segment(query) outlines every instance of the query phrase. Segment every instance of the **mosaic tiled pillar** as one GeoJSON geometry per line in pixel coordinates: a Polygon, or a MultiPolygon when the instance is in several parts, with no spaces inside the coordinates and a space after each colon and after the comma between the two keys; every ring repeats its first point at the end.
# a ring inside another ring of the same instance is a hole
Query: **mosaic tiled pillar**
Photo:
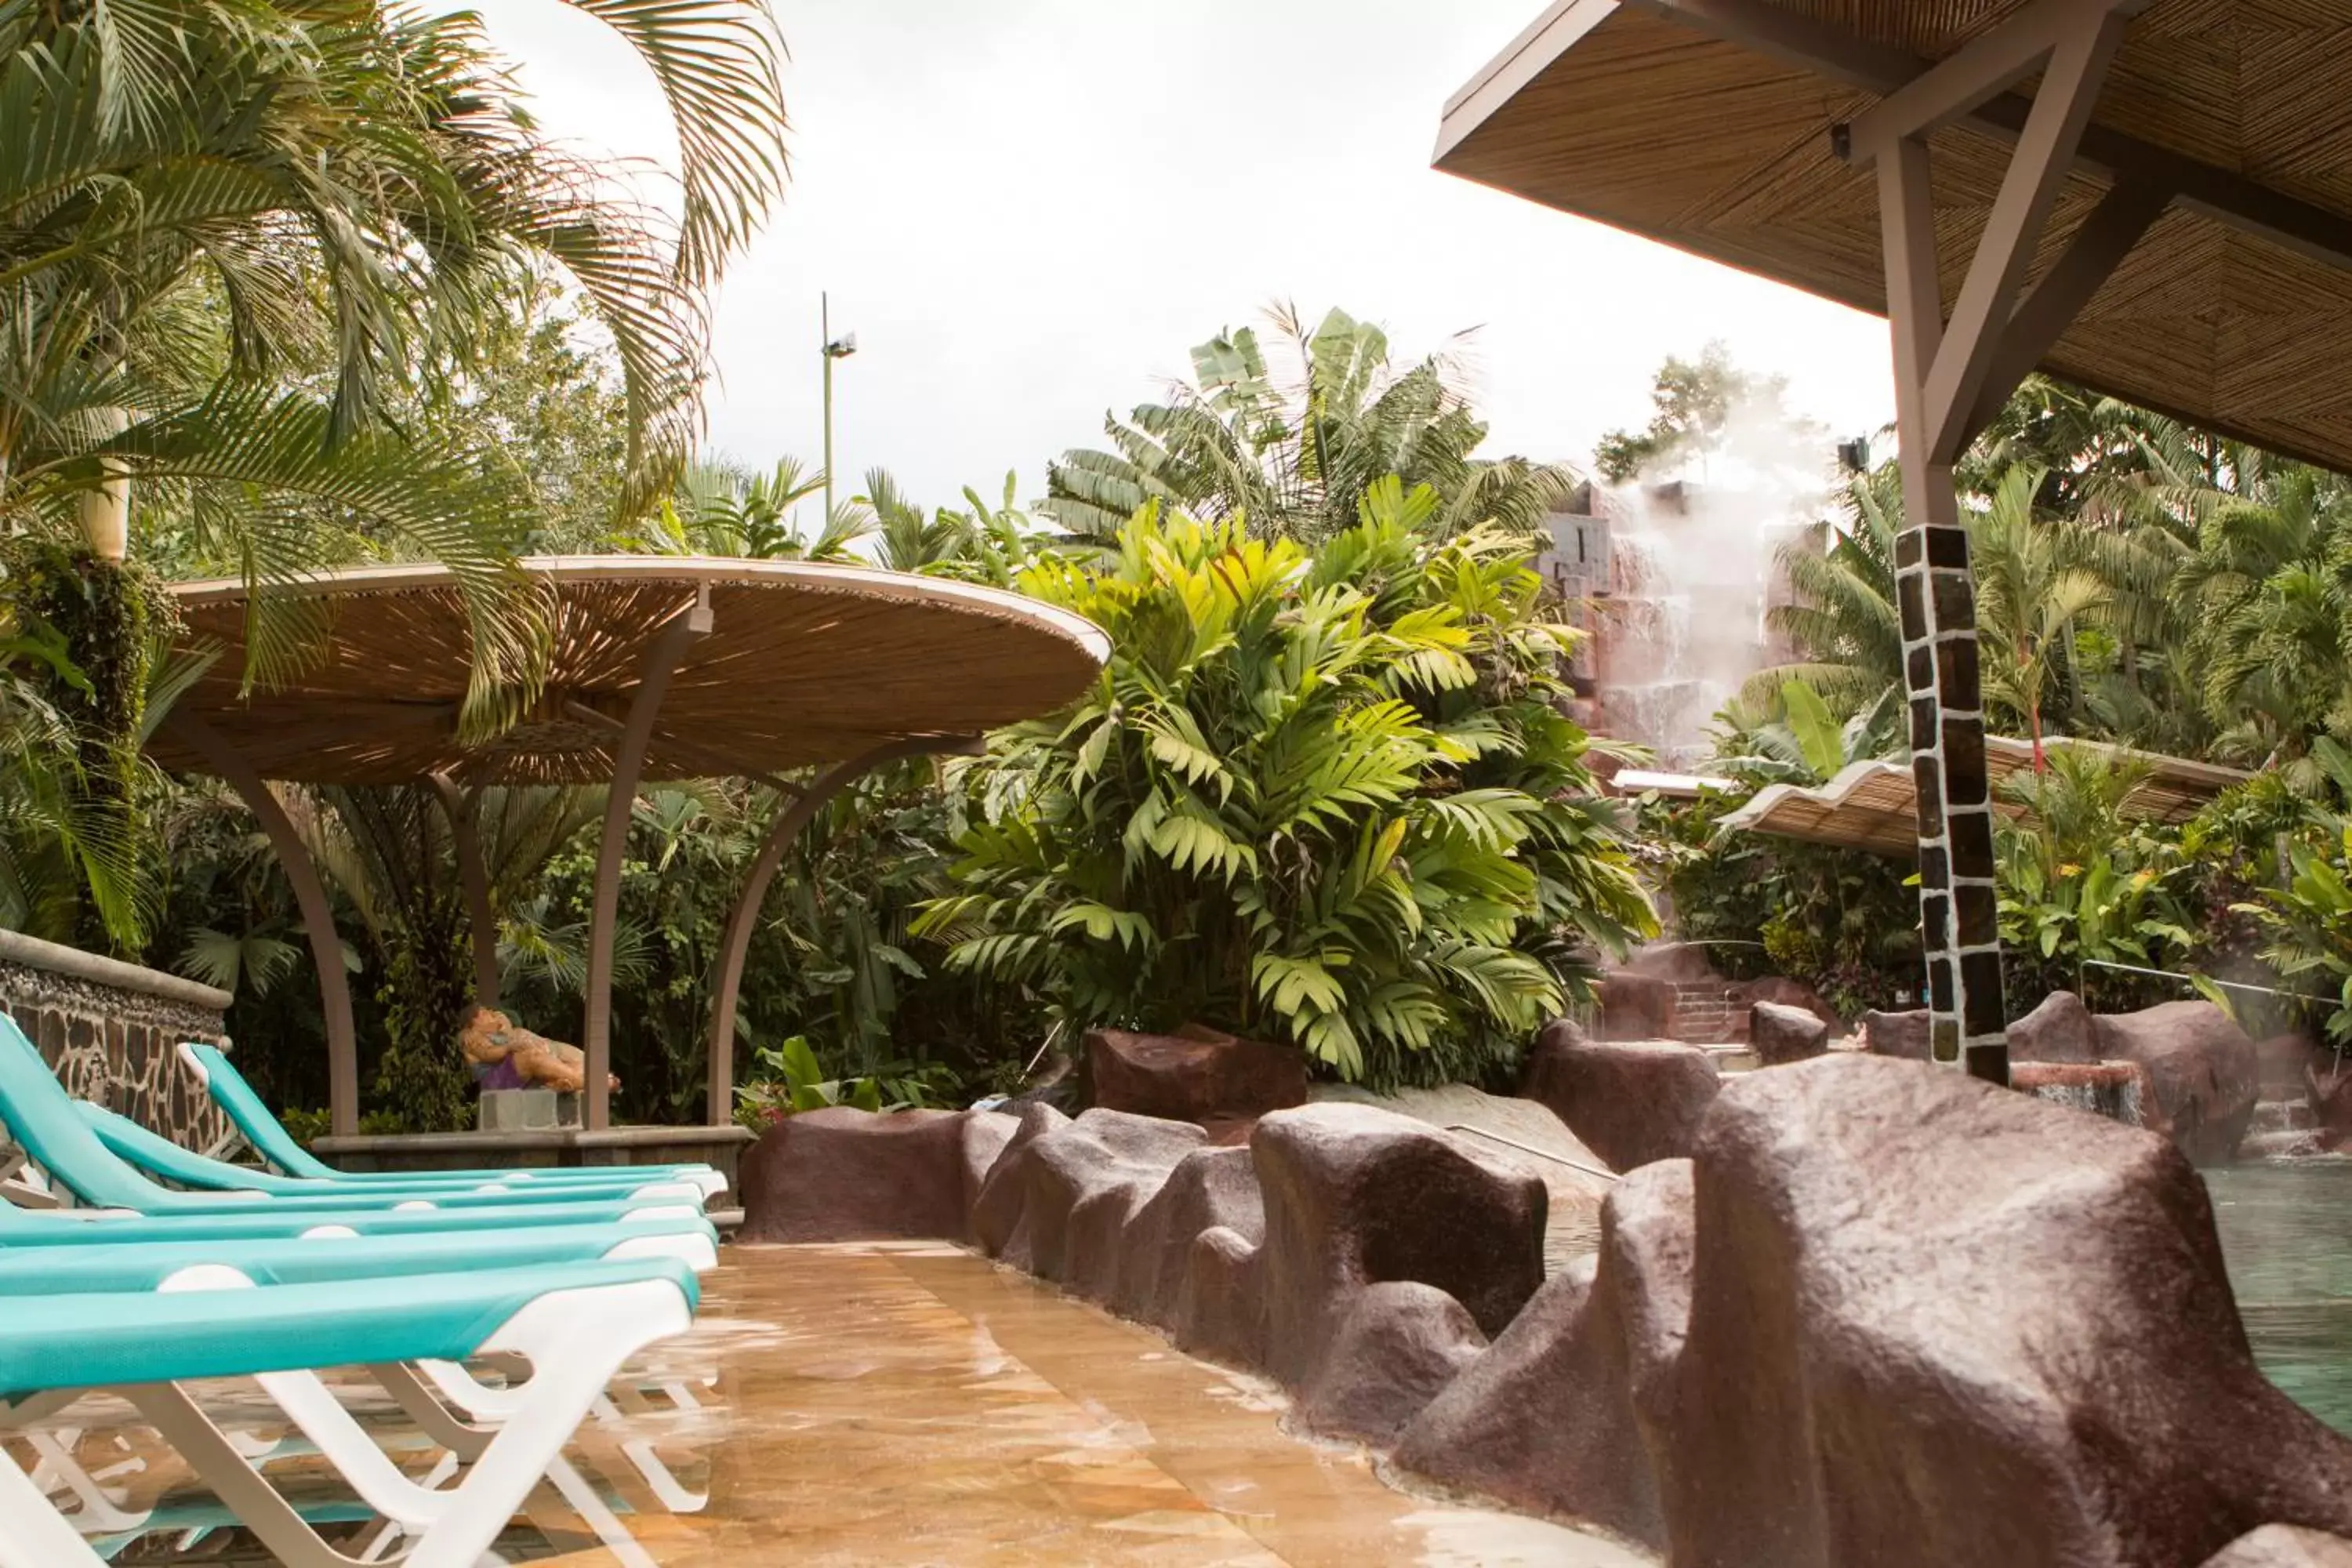
{"type": "Polygon", "coordinates": [[[1905,464],[1907,525],[1897,538],[1897,584],[1916,798],[1921,912],[1934,1058],[1996,1082],[2007,1082],[2004,1004],[1994,875],[1991,809],[1986,763],[1979,667],[1968,534],[1960,523],[1950,468],[1905,464]]]}

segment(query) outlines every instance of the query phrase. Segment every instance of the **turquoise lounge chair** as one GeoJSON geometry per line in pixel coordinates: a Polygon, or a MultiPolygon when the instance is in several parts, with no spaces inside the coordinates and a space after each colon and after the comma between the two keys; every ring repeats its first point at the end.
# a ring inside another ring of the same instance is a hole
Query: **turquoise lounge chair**
{"type": "MultiPolygon", "coordinates": [[[[374,1510],[415,1536],[409,1568],[474,1568],[537,1480],[559,1463],[562,1446],[628,1355],[688,1327],[697,1295],[693,1275],[675,1260],[647,1259],[312,1285],[252,1286],[232,1274],[163,1293],[58,1295],[16,1299],[0,1316],[0,1390],[13,1396],[113,1388],[131,1402],[281,1562],[303,1566],[342,1563],[177,1385],[199,1378],[253,1376],[374,1510]],[[456,1488],[430,1491],[404,1477],[310,1371],[331,1367],[457,1362],[500,1352],[523,1355],[534,1369],[530,1381],[503,1393],[510,1410],[456,1488]]],[[[71,1568],[101,1561],[5,1455],[0,1452],[0,1568],[71,1568]]]]}
{"type": "Polygon", "coordinates": [[[563,1222],[614,1222],[640,1215],[662,1218],[699,1215],[698,1202],[614,1200],[588,1196],[560,1204],[442,1205],[437,1198],[405,1197],[378,1203],[342,1194],[296,1197],[184,1193],[163,1187],[114,1154],[87,1123],[31,1044],[5,1015],[0,1015],[0,1120],[25,1152],[50,1178],[88,1205],[150,1215],[240,1216],[264,1211],[321,1225],[352,1222],[355,1217],[385,1209],[430,1214],[447,1222],[465,1215],[494,1216],[494,1223],[508,1226],[563,1222]]]}
{"type": "Polygon", "coordinates": [[[273,1198],[299,1198],[353,1207],[390,1205],[416,1198],[444,1208],[605,1201],[644,1203],[667,1200],[702,1205],[702,1187],[684,1181],[654,1179],[622,1170],[616,1178],[597,1184],[529,1184],[484,1179],[459,1184],[371,1184],[363,1186],[280,1175],[276,1173],[226,1163],[194,1152],[118,1113],[86,1101],[75,1101],[75,1110],[113,1154],[151,1175],[186,1190],[233,1194],[258,1193],[273,1198]]]}
{"type": "Polygon", "coordinates": [[[530,1209],[282,1211],[264,1202],[225,1214],[151,1216],[125,1209],[27,1211],[0,1200],[0,1250],[194,1241],[256,1242],[342,1237],[400,1237],[479,1236],[493,1243],[518,1231],[616,1231],[631,1235],[717,1237],[708,1219],[685,1205],[636,1209],[616,1221],[578,1213],[578,1205],[530,1209]]]}
{"type": "Polygon", "coordinates": [[[643,1258],[674,1258],[698,1274],[717,1266],[716,1245],[709,1229],[663,1231],[641,1226],[602,1225],[383,1237],[332,1236],[289,1239],[194,1238],[91,1244],[64,1248],[8,1245],[17,1232],[0,1229],[0,1298],[155,1290],[185,1269],[205,1265],[227,1265],[261,1285],[289,1285],[643,1258]]]}
{"type": "MultiPolygon", "coordinates": [[[[498,1171],[488,1170],[422,1173],[355,1173],[338,1171],[316,1159],[289,1134],[223,1053],[213,1046],[183,1042],[178,1053],[254,1152],[268,1164],[288,1176],[354,1184],[403,1184],[433,1179],[457,1184],[476,1181],[563,1184],[610,1181],[616,1168],[582,1167],[498,1171]]],[[[702,1186],[707,1199],[728,1190],[725,1177],[706,1164],[635,1167],[635,1173],[649,1178],[693,1181],[702,1186]]]]}

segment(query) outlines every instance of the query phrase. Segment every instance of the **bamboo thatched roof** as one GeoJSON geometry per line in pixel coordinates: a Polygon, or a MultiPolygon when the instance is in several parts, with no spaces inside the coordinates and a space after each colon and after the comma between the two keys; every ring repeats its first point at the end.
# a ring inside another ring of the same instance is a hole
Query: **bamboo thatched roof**
{"type": "MultiPolygon", "coordinates": [[[[1915,775],[1909,764],[1866,760],[1850,765],[1818,789],[1787,784],[1769,785],[1721,822],[1722,826],[1911,858],[1918,849],[1915,775]]],[[[2126,815],[2167,823],[2185,821],[2223,790],[2252,776],[2236,769],[2189,760],[2054,736],[2045,743],[2051,751],[2080,748],[2144,771],[2121,805],[2126,815]]],[[[2032,744],[2011,737],[1987,737],[1987,770],[1997,810],[2011,817],[2023,816],[2023,808],[2007,799],[2000,786],[2008,778],[2032,766],[2032,744]]]]}
{"type": "MultiPolygon", "coordinates": [[[[240,750],[264,778],[314,784],[396,784],[446,771],[465,784],[606,782],[649,643],[707,590],[710,629],[686,644],[658,711],[643,776],[648,779],[756,774],[844,759],[887,740],[970,733],[1051,710],[1083,690],[1109,652],[1106,635],[1079,616],[1006,592],[875,569],[758,560],[607,556],[534,559],[522,563],[551,627],[543,692],[520,721],[484,744],[460,743],[457,720],[472,670],[472,637],[456,580],[437,565],[401,565],[327,574],[289,591],[318,611],[324,633],[317,656],[295,677],[240,694],[250,600],[242,582],[194,583],[175,588],[190,645],[219,649],[219,658],[176,709],[203,721],[240,750]]],[[[149,748],[165,767],[202,772],[202,760],[166,729],[149,748]]]]}
{"type": "MultiPolygon", "coordinates": [[[[2170,196],[2172,202],[2042,363],[2063,377],[2299,457],[2352,469],[2352,5],[2344,0],[2154,0],[2132,22],[2030,277],[2037,278],[2118,177],[2170,196]]],[[[1877,313],[1886,310],[1874,180],[1834,153],[1832,129],[2024,5],[2020,0],[1559,0],[1446,106],[1435,159],[1439,168],[1877,313]]],[[[1934,194],[1948,308],[1992,203],[2025,100],[2007,93],[1933,133],[1934,194]]]]}

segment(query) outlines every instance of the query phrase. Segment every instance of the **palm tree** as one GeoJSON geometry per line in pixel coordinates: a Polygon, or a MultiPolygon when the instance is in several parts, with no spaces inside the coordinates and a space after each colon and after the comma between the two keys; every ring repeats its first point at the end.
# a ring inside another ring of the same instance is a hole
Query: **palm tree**
{"type": "Polygon", "coordinates": [[[1779,547],[1775,562],[1795,595],[1793,601],[1767,610],[1767,626],[1801,654],[1801,661],[1760,671],[1748,684],[1750,699],[1770,699],[1791,680],[1803,680],[1841,713],[1856,713],[1903,684],[1902,636],[1895,595],[1895,544],[1902,516],[1898,471],[1889,463],[1869,476],[1857,476],[1848,488],[1846,522],[1823,543],[1821,532],[1809,532],[1779,547]]]}
{"type": "Polygon", "coordinates": [[[804,531],[797,512],[801,503],[824,491],[823,473],[805,470],[799,460],[786,456],[766,473],[755,473],[722,461],[704,460],[688,467],[675,491],[639,527],[613,539],[617,547],[633,552],[705,555],[844,563],[858,559],[854,546],[875,531],[874,513],[856,500],[835,506],[813,536],[804,531]]]}
{"type": "Polygon", "coordinates": [[[2299,467],[2281,472],[2262,500],[2239,500],[2215,510],[2200,529],[2195,550],[2182,564],[2175,584],[2205,706],[2222,731],[2216,749],[2237,760],[2268,763],[2302,759],[2316,732],[2352,735],[2352,493],[2338,477],[2299,467]]]}
{"type": "MultiPolygon", "coordinates": [[[[0,15],[0,527],[78,538],[89,560],[118,563],[129,552],[131,489],[190,518],[217,557],[265,589],[355,553],[387,551],[443,560],[467,586],[486,665],[527,668],[529,648],[516,645],[505,568],[525,520],[498,464],[483,455],[422,447],[382,425],[394,390],[464,342],[484,301],[531,272],[551,270],[577,287],[612,338],[623,372],[631,431],[625,505],[640,508],[665,490],[697,436],[707,346],[702,298],[778,194],[784,170],[777,48],[761,0],[576,0],[633,47],[663,89],[683,151],[677,217],[611,194],[604,171],[537,132],[470,15],[434,16],[351,0],[323,7],[270,0],[170,0],[143,6],[21,6],[0,15]]],[[[271,620],[251,640],[260,670],[296,654],[283,624],[271,620]]]]}
{"type": "Polygon", "coordinates": [[[1486,521],[1528,534],[1567,501],[1579,481],[1567,468],[1515,458],[1474,459],[1487,431],[1463,397],[1454,363],[1440,353],[1398,370],[1383,331],[1335,308],[1310,331],[1291,306],[1272,310],[1270,322],[1293,353],[1288,378],[1276,379],[1255,328],[1226,331],[1192,350],[1194,382],[1172,386],[1171,402],[1136,407],[1128,420],[1106,417],[1112,450],[1073,449],[1048,468],[1048,497],[1039,510],[1078,540],[1108,544],[1137,510],[1153,500],[1210,520],[1246,517],[1256,531],[1317,542],[1355,526],[1360,501],[1372,484],[1393,473],[1409,487],[1427,483],[1440,499],[1440,526],[1450,534],[1486,521]]]}
{"type": "Polygon", "coordinates": [[[2043,712],[2059,682],[2074,695],[2074,635],[2082,623],[2111,604],[2108,589],[2096,574],[2081,563],[2077,531],[2067,524],[2036,518],[2033,504],[2045,479],[2040,468],[2020,465],[2000,477],[1987,509],[1971,519],[1970,551],[1975,572],[1978,635],[1985,652],[1982,678],[1988,701],[2007,708],[2025,722],[2032,743],[2034,770],[2044,768],[2043,712]]]}

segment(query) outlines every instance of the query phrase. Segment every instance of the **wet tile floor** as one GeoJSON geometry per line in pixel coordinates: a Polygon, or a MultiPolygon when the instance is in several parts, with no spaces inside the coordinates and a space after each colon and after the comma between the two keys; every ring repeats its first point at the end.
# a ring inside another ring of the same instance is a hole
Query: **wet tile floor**
{"type": "MultiPolygon", "coordinates": [[[[1646,1560],[1599,1539],[1535,1521],[1418,1498],[1387,1487],[1360,1454],[1285,1435],[1280,1396],[1258,1382],[1181,1356],[1158,1337],[951,1247],[908,1246],[731,1249],[707,1284],[697,1330],[651,1356],[619,1402],[570,1452],[579,1473],[569,1500],[545,1487],[499,1546],[500,1559],[593,1568],[762,1568],[769,1564],[1070,1564],[1333,1568],[1421,1563],[1444,1568],[1625,1568],[1646,1560]]],[[[261,1563],[239,1533],[147,1538],[127,1549],[121,1562],[261,1563]]],[[[83,1453],[147,1450],[129,1426],[109,1434],[102,1408],[81,1440],[83,1453]]],[[[179,1479],[167,1455],[142,1468],[117,1460],[148,1502],[179,1479]]],[[[361,1556],[370,1532],[354,1528],[343,1549],[361,1556]]]]}

